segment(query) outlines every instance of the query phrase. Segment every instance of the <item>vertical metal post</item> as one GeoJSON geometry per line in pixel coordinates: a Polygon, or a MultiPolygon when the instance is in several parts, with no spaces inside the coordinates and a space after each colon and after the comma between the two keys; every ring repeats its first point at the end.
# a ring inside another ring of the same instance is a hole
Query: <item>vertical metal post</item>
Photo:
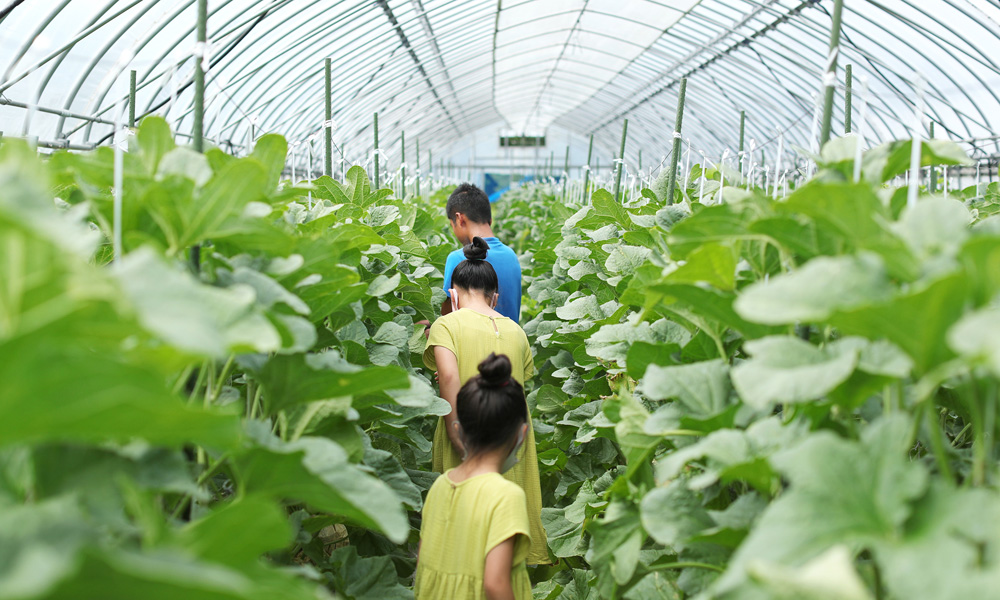
{"type": "Polygon", "coordinates": [[[196,39],[199,49],[198,56],[195,57],[195,82],[193,115],[194,127],[192,137],[194,149],[198,152],[203,152],[204,148],[203,135],[204,109],[205,77],[203,66],[203,57],[206,53],[205,46],[207,39],[207,0],[197,0],[197,18],[196,39]]]}
{"type": "Polygon", "coordinates": [[[135,108],[136,102],[137,72],[134,70],[130,70],[130,84],[129,107],[129,128],[134,129],[136,125],[136,112],[135,108]]]}
{"type": "Polygon", "coordinates": [[[401,198],[405,198],[406,192],[406,179],[405,146],[405,131],[401,130],[401,136],[400,140],[401,146],[401,167],[400,196],[401,198]]]}
{"type": "Polygon", "coordinates": [[[569,177],[568,173],[569,165],[569,156],[570,146],[567,144],[564,160],[564,169],[560,178],[563,187],[562,192],[562,199],[565,203],[568,193],[568,189],[569,177]]]}
{"type": "Polygon", "coordinates": [[[421,193],[420,184],[420,158],[419,143],[419,139],[415,140],[416,148],[416,195],[419,197],[421,193]]]}
{"type": "MultiPolygon", "coordinates": [[[[929,174],[928,191],[933,194],[937,192],[937,185],[938,181],[937,176],[937,172],[935,167],[933,164],[929,166],[929,174]]],[[[929,140],[934,139],[935,129],[934,122],[931,122],[929,126],[929,140]]]]}
{"type": "Polygon", "coordinates": [[[624,119],[620,148],[616,165],[615,193],[614,195],[616,203],[621,201],[620,188],[621,178],[624,165],[624,154],[627,136],[628,119],[624,119]]]}
{"type": "Polygon", "coordinates": [[[673,204],[675,187],[676,187],[677,166],[680,157],[682,141],[682,130],[683,112],[685,100],[687,79],[683,78],[680,82],[680,85],[673,138],[673,146],[671,158],[671,166],[668,178],[668,187],[666,203],[673,204]]]}
{"type": "Polygon", "coordinates": [[[740,113],[740,118],[738,158],[739,162],[739,169],[742,175],[743,169],[743,159],[745,135],[745,128],[746,112],[741,110],[740,113]]]}
{"type": "Polygon", "coordinates": [[[554,150],[550,150],[549,165],[549,177],[551,180],[554,175],[554,150]]]}
{"type": "Polygon", "coordinates": [[[852,64],[846,65],[845,86],[845,134],[850,134],[852,131],[852,89],[853,85],[852,64]]]}
{"type": "Polygon", "coordinates": [[[590,167],[592,156],[594,136],[591,133],[589,144],[586,164],[583,170],[584,171],[583,178],[583,196],[582,200],[585,204],[589,198],[588,193],[588,188],[590,171],[590,167]]]}
{"type": "Polygon", "coordinates": [[[374,176],[375,188],[376,190],[380,188],[379,156],[378,125],[378,113],[375,111],[373,123],[374,131],[374,176]]]}
{"type": "Polygon", "coordinates": [[[835,0],[830,39],[829,54],[827,69],[824,79],[825,93],[821,125],[820,150],[829,141],[831,133],[832,113],[836,80],[835,76],[839,51],[842,19],[843,0],[835,0]]]}
{"type": "Polygon", "coordinates": [[[642,167],[642,151],[641,148],[638,152],[638,156],[637,169],[641,171],[642,167]]]}
{"type": "MultiPolygon", "coordinates": [[[[195,78],[193,128],[192,139],[194,150],[200,153],[204,151],[203,127],[204,117],[205,72],[203,66],[204,58],[207,54],[206,46],[207,40],[207,0],[197,0],[197,15],[196,40],[200,51],[195,58],[195,78]]],[[[195,274],[200,273],[200,245],[195,244],[190,248],[190,261],[195,274]]]]}
{"type": "Polygon", "coordinates": [[[332,177],[333,149],[332,134],[332,58],[325,58],[325,120],[324,124],[325,136],[325,153],[324,175],[332,177]]]}

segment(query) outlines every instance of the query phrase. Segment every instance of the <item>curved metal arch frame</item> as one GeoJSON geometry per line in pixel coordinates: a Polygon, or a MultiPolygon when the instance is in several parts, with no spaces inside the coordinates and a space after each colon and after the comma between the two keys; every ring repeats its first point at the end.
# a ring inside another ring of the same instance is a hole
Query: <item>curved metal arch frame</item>
{"type": "MultiPolygon", "coordinates": [[[[493,99],[497,83],[515,71],[499,70],[479,77],[456,69],[456,64],[491,53],[475,64],[496,65],[496,50],[529,42],[543,35],[567,32],[566,42],[533,47],[511,57],[563,46],[561,54],[532,71],[517,71],[523,77],[538,76],[543,82],[528,92],[507,91],[513,101],[533,101],[532,113],[537,111],[554,84],[585,89],[576,75],[557,72],[564,61],[599,69],[609,68],[584,59],[564,57],[574,31],[603,34],[583,28],[555,29],[496,45],[492,30],[466,31],[463,36],[430,34],[429,28],[462,21],[470,2],[450,0],[425,8],[397,6],[400,27],[404,27],[419,64],[413,65],[391,25],[373,12],[369,31],[337,47],[352,66],[345,67],[335,101],[345,142],[365,150],[371,145],[361,140],[374,104],[380,109],[389,139],[396,139],[404,125],[435,154],[454,146],[466,133],[504,120],[493,99]],[[362,55],[378,50],[382,61],[376,68],[360,64],[362,55]],[[441,114],[453,110],[462,116],[453,124],[441,114]],[[427,83],[414,80],[420,67],[427,70],[427,83]],[[426,32],[417,23],[417,17],[429,18],[426,32]],[[441,110],[434,108],[434,95],[440,95],[441,110]]],[[[762,38],[743,41],[757,56],[708,49],[709,63],[693,70],[690,118],[700,129],[690,140],[709,150],[733,145],[731,121],[737,102],[757,113],[749,122],[754,136],[782,130],[795,139],[806,137],[802,111],[810,106],[809,93],[819,89],[817,75],[824,63],[825,24],[819,12],[790,21],[762,38]],[[778,95],[767,89],[772,80],[783,88],[778,95]],[[797,60],[781,51],[798,48],[797,60]]],[[[272,37],[284,26],[297,0],[257,0],[225,25],[232,30],[212,37],[219,41],[253,20],[246,13],[273,10],[269,23],[237,49],[255,51],[262,65],[233,56],[212,67],[227,79],[208,124],[209,133],[239,132],[247,114],[260,110],[292,139],[308,139],[321,128],[321,71],[302,58],[290,65],[279,62],[282,54],[316,54],[326,37],[339,35],[353,25],[344,15],[362,15],[366,3],[340,1],[321,13],[337,11],[275,56],[272,37]],[[292,81],[260,93],[261,81],[292,81]]],[[[669,84],[650,101],[621,110],[635,95],[615,85],[619,78],[632,77],[631,84],[650,89],[662,75],[662,69],[705,43],[715,33],[742,34],[709,12],[718,2],[703,0],[661,33],[660,37],[607,84],[556,119],[553,123],[582,135],[596,129],[600,147],[615,148],[614,124],[626,115],[638,122],[632,138],[648,152],[667,147],[659,127],[671,124],[674,97],[669,84]]],[[[908,131],[897,110],[912,101],[900,86],[906,79],[879,57],[891,53],[897,63],[911,67],[914,63],[898,51],[935,66],[934,53],[950,54],[999,106],[1000,99],[982,74],[1000,74],[983,45],[964,39],[964,46],[943,33],[962,39],[949,23],[935,20],[939,33],[883,2],[869,2],[866,8],[881,11],[886,20],[847,6],[851,18],[866,22],[863,28],[845,28],[844,53],[869,64],[886,91],[869,98],[869,117],[887,133],[908,131]],[[930,43],[909,42],[907,35],[930,43]],[[894,38],[893,49],[881,40],[894,38]]],[[[86,110],[79,111],[79,91],[97,75],[96,68],[155,3],[110,1],[65,45],[22,73],[14,74],[36,36],[45,31],[71,0],[65,0],[37,25],[6,68],[0,90],[12,87],[35,69],[49,65],[36,97],[40,98],[80,39],[108,39],[69,89],[63,109],[103,116],[122,100],[109,97],[114,77],[93,96],[86,110]]],[[[928,115],[952,135],[975,136],[991,132],[994,109],[980,104],[949,70],[941,67],[926,87],[928,115]],[[963,99],[958,107],[947,101],[957,95],[963,99]],[[948,90],[935,81],[948,81],[948,90]]],[[[167,74],[190,60],[188,56],[154,77],[155,65],[141,78],[141,89],[154,88],[148,106],[166,93],[167,74]]],[[[184,2],[175,3],[174,14],[130,46],[140,53],[173,22],[184,19],[184,2]]],[[[729,10],[754,7],[777,18],[790,8],[786,2],[745,1],[729,10]]],[[[181,28],[181,35],[159,56],[162,63],[190,36],[194,26],[181,28]]],[[[84,142],[89,138],[91,123],[62,134],[66,116],[58,118],[57,137],[67,137],[84,128],[84,142]]],[[[955,0],[941,1],[975,23],[976,17],[955,0]]],[[[176,125],[183,126],[190,113],[178,97],[176,125]]],[[[478,26],[496,16],[483,10],[471,19],[478,26]]],[[[235,0],[215,2],[214,15],[235,0]]],[[[919,10],[910,0],[892,0],[912,10],[919,10]]],[[[636,24],[632,18],[604,15],[636,24]]],[[[513,6],[527,6],[538,0],[527,0],[513,6]]],[[[507,32],[531,20],[505,27],[507,32]]],[[[983,27],[998,39],[1000,32],[983,27]]]]}

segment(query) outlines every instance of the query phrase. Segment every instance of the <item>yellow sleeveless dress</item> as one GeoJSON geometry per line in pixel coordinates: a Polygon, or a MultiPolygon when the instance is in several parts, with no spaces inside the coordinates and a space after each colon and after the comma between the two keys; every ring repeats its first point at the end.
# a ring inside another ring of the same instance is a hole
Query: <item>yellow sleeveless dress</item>
{"type": "Polygon", "coordinates": [[[436,480],[428,493],[424,508],[420,535],[421,543],[414,588],[416,600],[485,600],[483,581],[486,554],[502,542],[516,535],[511,580],[515,600],[528,600],[532,598],[531,586],[525,563],[529,546],[528,521],[524,491],[517,485],[494,473],[481,474],[455,484],[446,472],[436,480]]]}
{"type": "MultiPolygon", "coordinates": [[[[506,317],[491,317],[469,309],[461,309],[437,319],[431,327],[423,359],[428,368],[437,370],[433,346],[440,346],[451,350],[457,358],[460,379],[463,384],[478,373],[478,364],[491,353],[507,355],[511,362],[513,378],[522,384],[535,374],[530,346],[524,332],[517,323],[506,317]]],[[[550,564],[546,534],[541,521],[542,502],[535,437],[529,414],[529,424],[527,436],[518,453],[519,462],[505,474],[505,478],[521,486],[525,493],[530,527],[531,546],[527,558],[527,564],[550,564]]],[[[432,450],[432,469],[441,474],[459,465],[462,459],[452,445],[447,435],[445,421],[441,416],[435,431],[432,450]]]]}

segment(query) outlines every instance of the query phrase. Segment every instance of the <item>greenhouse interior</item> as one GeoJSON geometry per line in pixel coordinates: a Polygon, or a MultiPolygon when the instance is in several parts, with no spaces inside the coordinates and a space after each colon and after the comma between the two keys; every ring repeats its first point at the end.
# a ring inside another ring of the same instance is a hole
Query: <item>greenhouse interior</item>
{"type": "Polygon", "coordinates": [[[1000,1],[970,0],[1,0],[0,22],[0,600],[369,600],[422,599],[969,600],[1000,595],[1000,1]]]}

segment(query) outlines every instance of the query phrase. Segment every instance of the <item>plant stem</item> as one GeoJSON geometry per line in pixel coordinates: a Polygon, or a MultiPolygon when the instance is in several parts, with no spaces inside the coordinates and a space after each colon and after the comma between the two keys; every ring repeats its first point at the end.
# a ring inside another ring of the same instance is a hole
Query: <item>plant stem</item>
{"type": "Polygon", "coordinates": [[[230,355],[218,377],[214,390],[210,398],[206,399],[211,402],[213,402],[218,399],[225,382],[234,363],[235,359],[235,355],[230,355]]]}
{"type": "Polygon", "coordinates": [[[935,418],[928,419],[929,429],[929,435],[931,446],[940,470],[942,477],[951,483],[954,483],[954,478],[950,468],[946,451],[940,420],[935,418]]]}
{"type": "Polygon", "coordinates": [[[707,563],[685,561],[680,562],[666,563],[661,565],[651,566],[650,570],[656,571],[673,569],[694,568],[698,568],[716,571],[721,573],[725,570],[720,566],[707,563]]]}

